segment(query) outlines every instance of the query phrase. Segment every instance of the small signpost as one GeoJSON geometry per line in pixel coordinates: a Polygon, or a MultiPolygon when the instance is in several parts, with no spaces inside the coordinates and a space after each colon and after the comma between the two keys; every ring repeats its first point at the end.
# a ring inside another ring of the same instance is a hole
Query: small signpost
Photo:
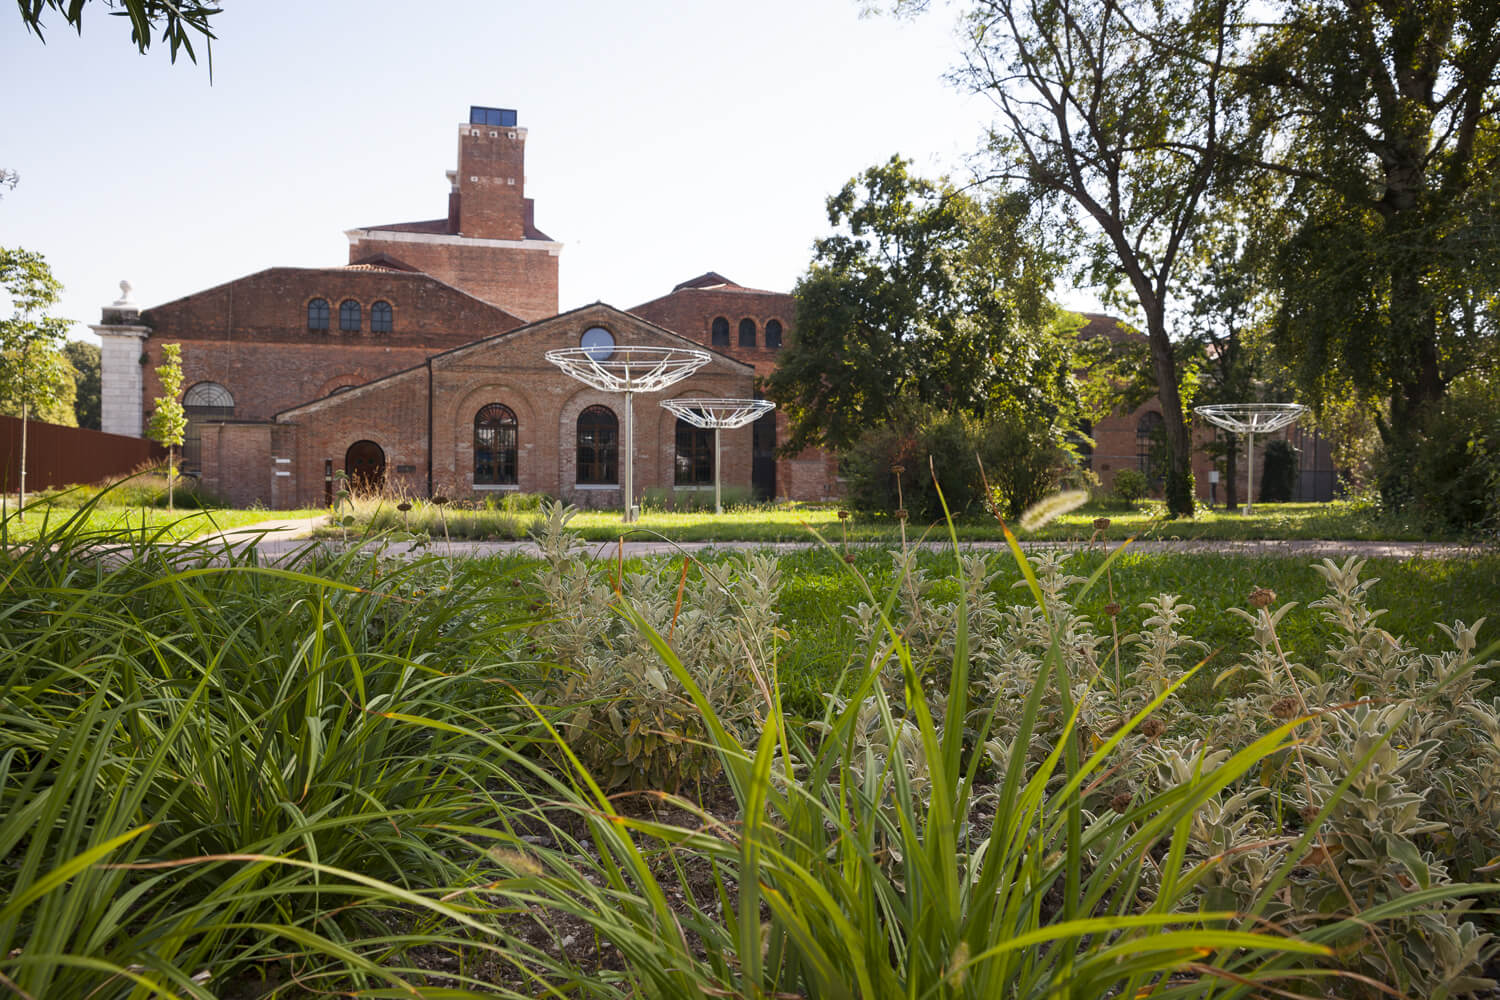
{"type": "Polygon", "coordinates": [[[1249,480],[1243,513],[1248,516],[1253,509],[1254,469],[1254,436],[1258,433],[1270,433],[1281,429],[1296,421],[1307,409],[1305,405],[1292,403],[1240,403],[1197,406],[1193,411],[1218,427],[1247,436],[1247,464],[1249,480]]]}
{"type": "Polygon", "coordinates": [[[685,398],[662,401],[661,406],[687,422],[699,428],[713,428],[714,434],[715,514],[721,514],[721,452],[720,429],[742,427],[775,408],[775,404],[767,400],[716,398],[685,398]]]}
{"type": "Polygon", "coordinates": [[[623,494],[625,524],[635,520],[633,470],[633,397],[635,393],[660,391],[689,376],[711,360],[708,352],[694,349],[633,346],[617,346],[600,338],[599,342],[586,346],[548,351],[544,357],[570,376],[600,391],[624,394],[625,448],[623,494]]]}

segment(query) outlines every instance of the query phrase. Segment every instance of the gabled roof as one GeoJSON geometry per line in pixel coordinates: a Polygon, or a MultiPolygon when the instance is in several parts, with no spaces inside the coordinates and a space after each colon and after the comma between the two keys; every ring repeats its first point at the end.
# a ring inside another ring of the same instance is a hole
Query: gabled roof
{"type": "Polygon", "coordinates": [[[372,269],[422,273],[420,269],[384,252],[377,252],[360,258],[347,265],[345,269],[372,269]]]}
{"type": "Polygon", "coordinates": [[[673,287],[672,291],[694,288],[737,289],[743,287],[715,271],[710,271],[703,274],[679,283],[673,287]]]}

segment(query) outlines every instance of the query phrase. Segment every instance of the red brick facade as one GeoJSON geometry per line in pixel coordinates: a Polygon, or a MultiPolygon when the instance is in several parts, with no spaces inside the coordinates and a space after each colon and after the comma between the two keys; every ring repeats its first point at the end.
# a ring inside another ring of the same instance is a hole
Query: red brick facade
{"type": "MultiPolygon", "coordinates": [[[[547,493],[587,507],[622,507],[620,476],[612,486],[577,483],[577,423],[585,407],[604,405],[620,420],[620,448],[624,447],[624,397],[587,388],[545,360],[545,351],[578,346],[583,330],[602,325],[622,344],[671,347],[691,346],[671,332],[606,305],[597,304],[431,357],[416,368],[277,414],[277,430],[291,430],[280,436],[266,465],[291,474],[276,477],[277,506],[315,506],[323,501],[326,468],[344,469],[350,447],[360,440],[373,442],[385,457],[385,487],[395,494],[426,496],[430,492],[460,498],[492,496],[515,490],[547,493]],[[515,414],[517,426],[516,482],[502,485],[475,485],[475,416],[490,403],[501,403],[515,414]]],[[[639,395],[634,399],[635,489],[673,488],[676,418],[659,405],[665,393],[639,395]]],[[[745,397],[753,390],[753,374],[749,366],[715,355],[707,366],[667,391],[672,396],[745,397]]],[[[750,479],[750,429],[725,432],[723,482],[743,486],[750,479]]]]}

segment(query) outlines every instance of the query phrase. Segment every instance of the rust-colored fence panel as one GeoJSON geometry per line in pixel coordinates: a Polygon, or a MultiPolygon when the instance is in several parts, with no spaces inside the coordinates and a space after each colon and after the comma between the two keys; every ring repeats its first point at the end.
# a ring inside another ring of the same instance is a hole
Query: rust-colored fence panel
{"type": "MultiPolygon", "coordinates": [[[[149,440],[51,424],[33,420],[27,422],[27,490],[33,490],[79,483],[91,483],[128,474],[147,462],[165,462],[166,449],[149,440]]],[[[0,416],[0,489],[13,493],[19,486],[22,422],[19,418],[0,416]]]]}

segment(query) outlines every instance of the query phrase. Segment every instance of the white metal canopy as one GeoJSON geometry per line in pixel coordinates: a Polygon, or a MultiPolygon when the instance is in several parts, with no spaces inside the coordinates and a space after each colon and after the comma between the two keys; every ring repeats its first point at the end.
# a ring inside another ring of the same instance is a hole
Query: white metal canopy
{"type": "Polygon", "coordinates": [[[623,520],[628,523],[634,520],[633,447],[633,394],[660,391],[691,375],[711,360],[707,351],[684,348],[667,348],[623,345],[603,347],[599,346],[559,349],[546,352],[545,358],[570,376],[600,391],[623,394],[625,398],[625,450],[623,494],[624,508],[623,520]]]}
{"type": "Polygon", "coordinates": [[[1305,405],[1293,403],[1240,403],[1236,404],[1212,404],[1195,407],[1193,411],[1218,427],[1247,436],[1247,454],[1248,484],[1244,513],[1248,515],[1253,509],[1254,467],[1254,435],[1258,433],[1270,433],[1284,428],[1297,420],[1307,409],[1305,405]]]}
{"type": "Polygon", "coordinates": [[[720,429],[742,427],[775,408],[775,404],[767,400],[722,398],[684,398],[662,401],[661,406],[696,427],[714,429],[715,510],[716,514],[722,513],[721,498],[721,452],[720,429]]]}

